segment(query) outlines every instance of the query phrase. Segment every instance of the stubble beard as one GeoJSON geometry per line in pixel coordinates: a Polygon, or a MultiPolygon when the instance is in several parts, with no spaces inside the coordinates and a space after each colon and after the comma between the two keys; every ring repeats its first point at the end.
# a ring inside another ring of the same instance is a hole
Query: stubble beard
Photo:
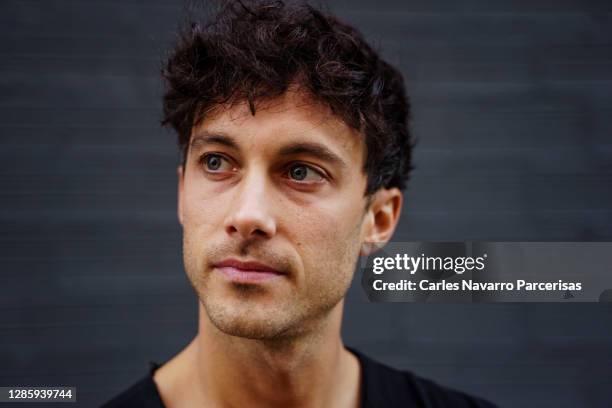
{"type": "Polygon", "coordinates": [[[232,299],[220,299],[218,294],[207,296],[210,292],[206,284],[200,288],[196,288],[199,300],[210,322],[220,331],[228,335],[254,340],[283,341],[302,336],[319,326],[344,297],[345,291],[336,291],[311,297],[307,302],[291,298],[286,298],[274,305],[259,306],[257,301],[257,297],[263,289],[256,286],[247,285],[231,284],[233,293],[232,299]]]}
{"type": "MultiPolygon", "coordinates": [[[[231,283],[231,298],[224,298],[225,289],[218,287],[218,280],[213,281],[210,271],[206,271],[205,263],[191,250],[192,246],[184,234],[183,249],[184,263],[187,276],[201,303],[209,321],[220,331],[228,335],[256,340],[283,341],[303,335],[324,325],[328,317],[336,306],[343,300],[350,285],[358,256],[358,246],[350,244],[339,253],[330,255],[326,261],[318,266],[322,271],[326,271],[328,276],[324,278],[319,277],[319,282],[337,282],[337,284],[308,288],[302,293],[283,293],[283,298],[274,304],[260,305],[258,297],[266,296],[267,288],[254,285],[231,283]]],[[[243,256],[248,254],[247,244],[238,250],[243,256]]],[[[217,248],[217,252],[225,254],[233,253],[225,248],[217,248]]],[[[215,259],[215,255],[207,253],[204,258],[215,259]]]]}
{"type": "Polygon", "coordinates": [[[208,320],[220,331],[228,335],[256,340],[283,341],[302,336],[323,324],[331,312],[343,299],[350,284],[350,278],[345,285],[327,287],[317,291],[309,291],[303,294],[294,296],[283,293],[284,297],[273,304],[268,303],[264,306],[258,303],[258,297],[265,296],[268,289],[253,285],[231,283],[231,298],[224,297],[225,290],[214,292],[220,287],[210,288],[211,284],[218,284],[219,282],[211,282],[211,275],[205,276],[188,266],[186,258],[186,267],[188,278],[196,293],[208,320]]]}

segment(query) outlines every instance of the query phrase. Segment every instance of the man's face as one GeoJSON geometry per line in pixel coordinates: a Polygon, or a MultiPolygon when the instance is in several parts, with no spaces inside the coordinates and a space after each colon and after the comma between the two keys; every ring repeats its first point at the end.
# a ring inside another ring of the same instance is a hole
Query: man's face
{"type": "Polygon", "coordinates": [[[179,178],[179,217],[183,227],[184,261],[187,274],[209,318],[216,327],[227,334],[249,338],[266,339],[295,335],[328,314],[343,298],[350,284],[365,231],[364,222],[366,175],[362,172],[365,146],[362,138],[331,114],[329,110],[298,93],[290,92],[259,107],[254,117],[245,103],[207,116],[201,125],[193,128],[184,173],[179,178]],[[266,268],[276,270],[265,272],[253,270],[266,268]]]}

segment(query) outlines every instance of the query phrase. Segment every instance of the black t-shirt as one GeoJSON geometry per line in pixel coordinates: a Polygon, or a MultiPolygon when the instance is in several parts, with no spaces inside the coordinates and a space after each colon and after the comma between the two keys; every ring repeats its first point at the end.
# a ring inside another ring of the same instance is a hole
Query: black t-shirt
{"type": "MultiPolygon", "coordinates": [[[[353,349],[349,349],[359,360],[362,369],[361,390],[361,408],[385,408],[404,407],[437,408],[445,407],[460,408],[490,408],[496,406],[491,403],[442,386],[406,371],[400,371],[384,365],[373,360],[353,349]]],[[[160,366],[152,362],[152,367],[148,376],[144,378],[106,404],[101,408],[165,408],[153,379],[153,373],[160,366]]]]}

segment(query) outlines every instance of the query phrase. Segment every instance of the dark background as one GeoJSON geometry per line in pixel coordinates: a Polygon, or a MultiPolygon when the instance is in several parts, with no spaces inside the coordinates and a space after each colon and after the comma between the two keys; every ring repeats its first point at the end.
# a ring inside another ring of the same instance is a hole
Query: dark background
{"type": "MultiPolygon", "coordinates": [[[[180,2],[158,0],[38,1],[0,2],[0,385],[69,385],[78,387],[79,406],[95,406],[146,374],[148,360],[165,361],[187,344],[196,331],[196,300],[182,270],[180,231],[175,214],[177,152],[173,134],[159,128],[161,91],[159,66],[184,10],[180,2]]],[[[395,240],[612,241],[612,3],[608,1],[450,1],[433,4],[428,1],[344,1],[329,3],[332,10],[356,26],[405,74],[414,109],[414,132],[421,140],[415,152],[416,166],[395,240]]],[[[604,304],[482,304],[474,305],[368,304],[356,280],[348,296],[344,332],[345,342],[387,363],[488,398],[506,407],[608,407],[612,405],[612,307],[604,304]]]]}

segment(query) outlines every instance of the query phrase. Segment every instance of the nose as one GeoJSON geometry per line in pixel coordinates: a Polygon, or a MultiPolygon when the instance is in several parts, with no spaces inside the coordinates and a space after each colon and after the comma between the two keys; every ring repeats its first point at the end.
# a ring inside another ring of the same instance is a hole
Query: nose
{"type": "Polygon", "coordinates": [[[272,212],[270,195],[267,189],[266,177],[262,174],[251,173],[240,181],[236,187],[236,194],[232,197],[232,201],[229,205],[229,210],[225,225],[226,232],[231,236],[238,235],[243,239],[264,238],[270,238],[276,234],[276,222],[272,212]]]}

